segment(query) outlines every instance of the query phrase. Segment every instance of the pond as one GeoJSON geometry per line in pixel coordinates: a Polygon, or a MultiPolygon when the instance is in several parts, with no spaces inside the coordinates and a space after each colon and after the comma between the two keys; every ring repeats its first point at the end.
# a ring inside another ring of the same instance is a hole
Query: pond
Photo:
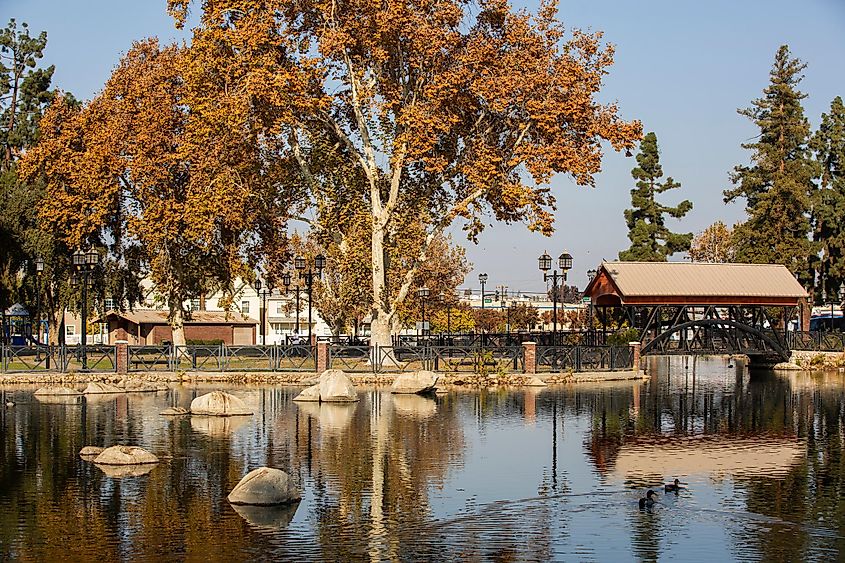
{"type": "Polygon", "coordinates": [[[92,397],[70,404],[44,403],[32,396],[33,387],[6,387],[4,392],[18,404],[0,413],[0,560],[177,560],[404,561],[693,560],[836,560],[845,548],[845,459],[845,389],[841,373],[810,375],[753,374],[723,358],[651,358],[651,380],[527,389],[452,390],[435,398],[390,395],[385,388],[360,388],[360,401],[352,406],[293,403],[300,388],[228,385],[226,389],[244,399],[256,415],[238,419],[168,418],[157,414],[168,406],[189,406],[191,399],[218,386],[177,386],[164,393],[92,397]],[[288,471],[304,495],[299,505],[278,509],[234,510],[225,497],[246,472],[264,464],[288,471]],[[76,456],[83,445],[136,444],[167,458],[141,476],[113,477],[76,456]],[[660,492],[654,508],[640,512],[636,504],[650,486],[660,492]],[[677,477],[688,485],[678,494],[663,492],[662,483],[677,477]]]}

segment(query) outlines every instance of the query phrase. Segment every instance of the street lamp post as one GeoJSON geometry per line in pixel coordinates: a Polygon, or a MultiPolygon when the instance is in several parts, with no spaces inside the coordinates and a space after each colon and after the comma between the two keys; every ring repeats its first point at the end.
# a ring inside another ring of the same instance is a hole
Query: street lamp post
{"type": "Polygon", "coordinates": [[[547,271],[551,269],[552,264],[552,260],[548,253],[541,255],[538,260],[539,264],[539,269],[544,272],[544,281],[548,282],[550,278],[552,282],[553,316],[553,345],[557,345],[557,312],[558,282],[559,278],[565,284],[568,270],[572,267],[572,256],[566,251],[559,256],[559,266],[562,272],[560,275],[555,268],[550,276],[547,271]]]}
{"type": "Polygon", "coordinates": [[[423,286],[417,289],[417,295],[420,301],[422,312],[422,334],[424,337],[426,333],[425,320],[425,306],[426,300],[430,294],[430,290],[427,286],[423,286]]]}
{"type": "Polygon", "coordinates": [[[324,256],[320,254],[315,257],[313,267],[309,264],[306,272],[306,261],[304,257],[299,256],[294,259],[294,266],[299,272],[306,285],[308,300],[308,341],[310,346],[312,339],[312,294],[315,277],[319,279],[325,266],[325,260],[324,256]]]}
{"type": "Polygon", "coordinates": [[[272,294],[273,288],[272,284],[268,283],[267,287],[262,290],[262,283],[260,279],[256,279],[254,285],[257,295],[261,297],[261,307],[259,313],[261,327],[260,331],[261,339],[261,344],[266,346],[266,319],[267,315],[266,310],[266,302],[267,296],[272,294]]]}
{"type": "MultiPolygon", "coordinates": [[[[593,334],[593,305],[591,299],[588,306],[588,325],[587,323],[588,338],[591,338],[593,340],[591,344],[595,345],[595,337],[593,334]]],[[[597,269],[591,269],[587,271],[588,281],[588,285],[596,277],[597,273],[597,269]]]]}
{"type": "Polygon", "coordinates": [[[480,282],[481,288],[481,308],[484,309],[485,307],[485,285],[488,279],[488,274],[484,273],[480,273],[478,277],[480,282]]]}
{"type": "Polygon", "coordinates": [[[99,253],[92,249],[86,252],[79,249],[72,255],[72,263],[77,274],[72,277],[72,285],[77,285],[81,284],[82,288],[81,330],[81,344],[82,370],[87,370],[87,291],[90,280],[90,275],[98,267],[100,260],[99,253]]]}
{"type": "MultiPolygon", "coordinates": [[[[36,326],[36,339],[37,345],[41,345],[41,276],[44,269],[44,261],[40,256],[35,260],[36,276],[36,312],[35,316],[36,326]]],[[[40,354],[38,347],[36,350],[37,354],[40,354]]]]}

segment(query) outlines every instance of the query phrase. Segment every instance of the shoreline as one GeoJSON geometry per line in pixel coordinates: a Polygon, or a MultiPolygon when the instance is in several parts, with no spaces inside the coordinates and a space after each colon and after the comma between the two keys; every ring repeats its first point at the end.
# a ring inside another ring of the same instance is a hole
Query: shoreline
{"type": "MultiPolygon", "coordinates": [[[[211,383],[234,384],[274,384],[296,386],[306,386],[314,384],[320,375],[313,372],[177,372],[151,371],[147,372],[134,372],[124,375],[110,372],[98,373],[78,373],[70,374],[23,372],[10,374],[0,374],[0,387],[22,385],[82,385],[90,383],[116,383],[129,380],[150,383],[176,384],[211,383]]],[[[507,374],[501,375],[494,374],[484,375],[460,372],[440,373],[440,384],[463,387],[487,387],[500,385],[523,387],[541,387],[546,385],[630,381],[646,381],[650,376],[642,371],[627,370],[610,372],[606,371],[567,373],[507,374]]],[[[348,376],[355,385],[390,385],[400,373],[385,373],[381,374],[346,372],[348,376]]]]}

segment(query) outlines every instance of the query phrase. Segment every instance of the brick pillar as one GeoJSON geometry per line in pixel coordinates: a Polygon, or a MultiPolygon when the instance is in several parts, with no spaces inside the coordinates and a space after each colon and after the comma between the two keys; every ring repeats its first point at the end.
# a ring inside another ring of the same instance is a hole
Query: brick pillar
{"type": "Polygon", "coordinates": [[[318,342],[316,346],[316,370],[317,374],[322,374],[325,370],[329,369],[330,362],[329,351],[329,342],[318,342]]]}
{"type": "Polygon", "coordinates": [[[129,353],[127,340],[117,340],[115,344],[116,361],[115,359],[117,373],[122,374],[128,374],[129,353]]]}
{"type": "Polygon", "coordinates": [[[630,347],[633,359],[632,364],[632,369],[636,371],[640,371],[641,346],[641,342],[629,342],[629,347],[630,347]]]}
{"type": "Polygon", "coordinates": [[[807,298],[803,298],[799,300],[799,323],[800,325],[799,330],[805,332],[809,332],[810,328],[810,320],[812,313],[812,309],[809,303],[807,298]]]}
{"type": "Polygon", "coordinates": [[[537,366],[536,359],[536,342],[523,342],[524,364],[524,370],[526,374],[535,374],[537,366]]]}

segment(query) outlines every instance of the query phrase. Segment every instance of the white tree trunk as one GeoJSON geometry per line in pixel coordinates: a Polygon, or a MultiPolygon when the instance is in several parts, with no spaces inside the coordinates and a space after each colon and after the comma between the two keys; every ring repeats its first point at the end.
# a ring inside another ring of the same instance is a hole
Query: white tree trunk
{"type": "Polygon", "coordinates": [[[391,347],[391,318],[390,311],[386,310],[385,304],[389,302],[386,285],[386,267],[384,257],[384,222],[378,217],[374,217],[371,240],[372,280],[372,308],[371,337],[370,342],[371,346],[391,347]]]}
{"type": "Polygon", "coordinates": [[[181,303],[176,304],[171,304],[171,316],[170,324],[172,332],[172,344],[175,346],[186,346],[186,341],[184,327],[184,316],[181,303]]]}

